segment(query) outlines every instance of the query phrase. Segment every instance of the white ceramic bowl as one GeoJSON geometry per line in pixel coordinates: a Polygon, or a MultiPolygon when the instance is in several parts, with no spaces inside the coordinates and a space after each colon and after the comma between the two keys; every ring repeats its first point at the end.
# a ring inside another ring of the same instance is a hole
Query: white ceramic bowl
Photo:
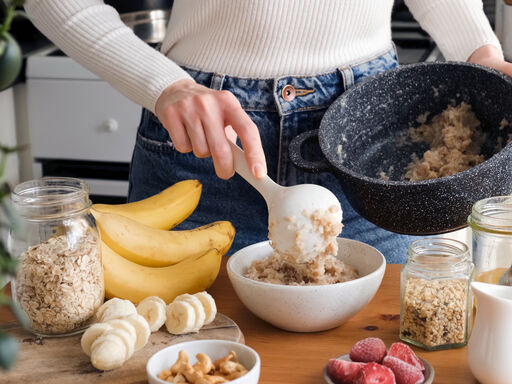
{"type": "Polygon", "coordinates": [[[149,384],[167,384],[169,383],[158,378],[158,374],[165,369],[169,369],[176,361],[180,350],[185,350],[189,357],[189,362],[193,365],[196,361],[195,354],[203,353],[209,356],[213,360],[226,356],[230,351],[234,351],[237,355],[240,362],[248,369],[248,373],[238,379],[230,381],[230,383],[237,384],[257,384],[260,376],[260,358],[256,351],[246,345],[231,341],[223,340],[195,340],[172,345],[161,350],[153,355],[148,361],[146,368],[149,384]]]}
{"type": "Polygon", "coordinates": [[[386,262],[384,257],[378,250],[364,243],[350,239],[338,238],[339,251],[337,257],[356,268],[361,276],[354,280],[335,284],[311,286],[289,286],[260,282],[245,277],[245,273],[253,261],[263,259],[271,255],[273,251],[268,241],[261,242],[242,249],[231,256],[227,264],[228,275],[236,293],[245,306],[255,315],[281,329],[298,332],[312,332],[330,329],[338,326],[359,312],[373,298],[381,283],[385,270],[386,262]]]}

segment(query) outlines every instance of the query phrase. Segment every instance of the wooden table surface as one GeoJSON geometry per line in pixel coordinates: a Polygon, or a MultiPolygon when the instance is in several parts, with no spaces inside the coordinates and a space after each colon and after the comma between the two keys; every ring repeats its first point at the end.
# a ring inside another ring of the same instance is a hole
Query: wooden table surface
{"type": "MultiPolygon", "coordinates": [[[[347,353],[357,340],[367,337],[380,337],[388,346],[393,342],[398,341],[399,328],[400,294],[399,290],[401,265],[388,265],[382,284],[374,299],[357,315],[346,323],[335,329],[317,333],[294,333],[280,330],[257,318],[244,307],[237,297],[228,279],[224,261],[219,278],[209,290],[216,300],[220,312],[230,317],[239,325],[245,336],[246,343],[257,351],[261,358],[261,384],[301,384],[322,383],[322,371],[329,358],[347,353]]],[[[416,352],[435,367],[435,384],[470,384],[477,383],[469,370],[466,359],[466,348],[432,352],[423,351],[415,348],[416,352]]],[[[0,311],[0,324],[13,320],[12,314],[3,307],[0,311]]]]}

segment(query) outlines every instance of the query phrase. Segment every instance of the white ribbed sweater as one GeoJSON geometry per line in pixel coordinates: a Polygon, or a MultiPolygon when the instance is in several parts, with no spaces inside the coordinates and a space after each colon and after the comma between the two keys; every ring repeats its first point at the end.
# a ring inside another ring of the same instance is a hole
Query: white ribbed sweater
{"type": "MultiPolygon", "coordinates": [[[[162,91],[173,82],[189,77],[179,65],[236,76],[266,78],[284,75],[309,75],[323,73],[348,64],[362,61],[389,48],[391,44],[391,32],[390,23],[393,0],[175,0],[166,37],[160,54],[136,37],[121,21],[116,11],[99,0],[27,0],[25,9],[35,25],[68,55],[110,83],[127,97],[151,110],[162,91]]],[[[501,47],[484,14],[481,0],[406,0],[408,7],[424,29],[432,35],[447,59],[466,60],[474,50],[485,44],[501,47]]]]}

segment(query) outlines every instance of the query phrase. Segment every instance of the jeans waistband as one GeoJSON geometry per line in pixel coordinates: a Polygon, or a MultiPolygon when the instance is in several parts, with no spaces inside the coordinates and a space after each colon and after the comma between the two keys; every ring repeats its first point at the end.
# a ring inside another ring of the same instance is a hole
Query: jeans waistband
{"type": "Polygon", "coordinates": [[[234,77],[219,73],[202,71],[185,67],[184,68],[194,79],[198,83],[216,90],[227,90],[233,93],[246,111],[278,112],[283,115],[301,111],[327,108],[343,92],[357,82],[359,73],[366,73],[369,67],[389,69],[389,62],[396,62],[396,54],[393,48],[363,63],[341,67],[329,73],[310,76],[288,76],[266,79],[258,79],[234,77]]]}

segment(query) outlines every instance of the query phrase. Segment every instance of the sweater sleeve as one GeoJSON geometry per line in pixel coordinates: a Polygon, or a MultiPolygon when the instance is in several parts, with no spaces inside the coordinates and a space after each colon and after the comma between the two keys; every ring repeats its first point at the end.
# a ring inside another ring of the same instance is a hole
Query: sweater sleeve
{"type": "Polygon", "coordinates": [[[175,81],[191,77],[176,64],[138,38],[121,20],[117,11],[100,0],[27,0],[25,6],[26,11],[34,25],[40,30],[66,54],[109,83],[127,97],[153,112],[156,101],[164,89],[175,81]]]}
{"type": "Polygon", "coordinates": [[[446,59],[451,60],[466,61],[477,48],[489,44],[496,47],[501,51],[501,46],[483,10],[482,0],[404,0],[411,12],[422,27],[426,31],[433,37],[446,59]]]}

